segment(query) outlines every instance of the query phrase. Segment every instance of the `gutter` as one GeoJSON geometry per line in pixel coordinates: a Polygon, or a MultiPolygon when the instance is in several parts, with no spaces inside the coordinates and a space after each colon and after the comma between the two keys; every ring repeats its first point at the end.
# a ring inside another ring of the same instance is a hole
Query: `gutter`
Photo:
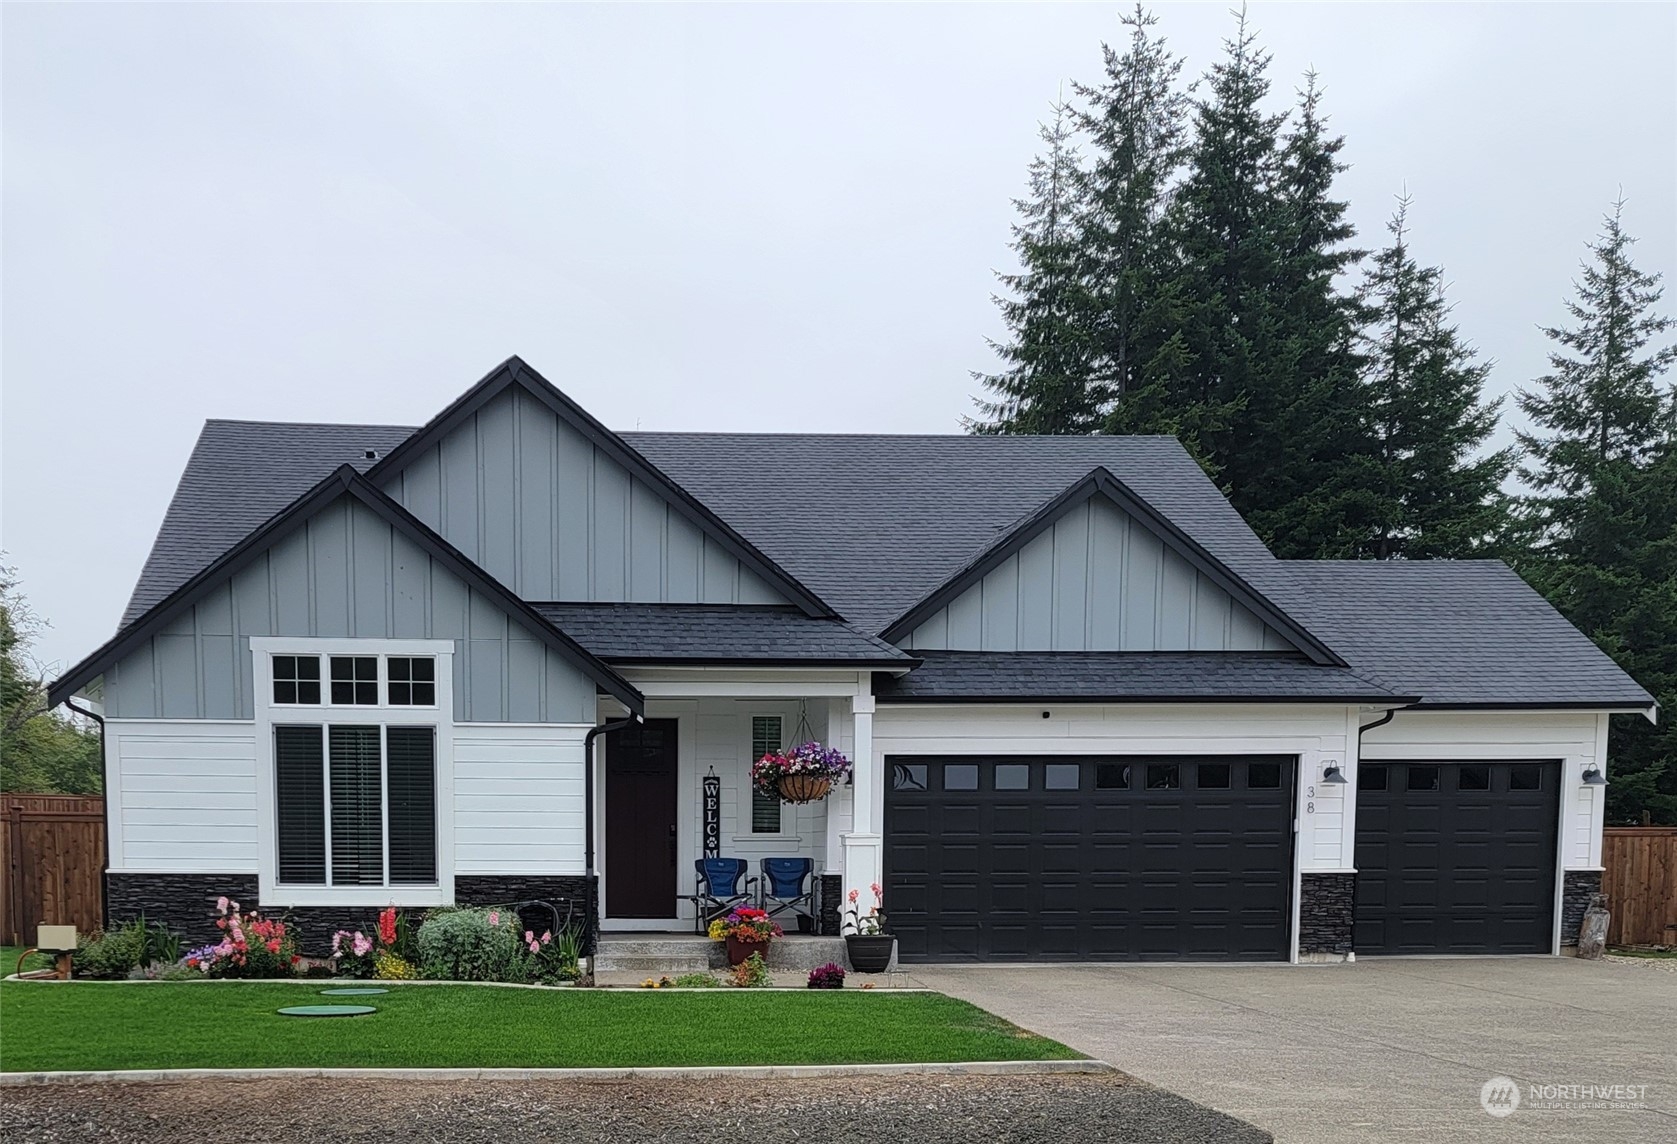
{"type": "Polygon", "coordinates": [[[594,760],[593,749],[596,738],[602,734],[636,725],[644,721],[644,716],[632,713],[629,717],[596,725],[586,733],[584,743],[585,785],[585,872],[587,877],[592,878],[596,875],[595,862],[595,833],[594,760]]]}
{"type": "MultiPolygon", "coordinates": [[[[107,763],[106,746],[106,722],[103,716],[90,709],[76,706],[72,697],[65,699],[64,704],[71,711],[94,721],[99,727],[102,796],[106,793],[104,780],[107,763]]],[[[109,896],[104,891],[104,873],[110,868],[110,831],[108,826],[109,808],[108,798],[102,797],[102,802],[105,809],[106,827],[104,831],[104,860],[101,872],[101,927],[109,928],[109,896]]]]}

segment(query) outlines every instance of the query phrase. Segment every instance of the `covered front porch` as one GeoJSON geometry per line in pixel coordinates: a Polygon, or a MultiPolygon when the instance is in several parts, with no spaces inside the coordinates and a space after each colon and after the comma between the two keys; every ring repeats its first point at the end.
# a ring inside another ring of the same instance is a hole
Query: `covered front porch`
{"type": "MultiPolygon", "coordinates": [[[[694,934],[698,927],[699,859],[741,859],[747,868],[737,891],[758,900],[768,886],[763,859],[802,859],[808,862],[807,900],[781,907],[775,918],[789,934],[838,935],[844,897],[854,888],[871,900],[870,884],[880,881],[881,762],[874,757],[871,671],[794,668],[628,668],[624,673],[646,697],[644,720],[599,735],[591,760],[589,866],[598,879],[600,929],[604,935],[645,933],[694,934]],[[812,737],[841,751],[854,762],[852,778],[818,801],[794,805],[753,790],[750,765],[765,752],[791,747],[812,737]]],[[[602,697],[599,721],[608,724],[628,717],[627,711],[602,697]]]]}

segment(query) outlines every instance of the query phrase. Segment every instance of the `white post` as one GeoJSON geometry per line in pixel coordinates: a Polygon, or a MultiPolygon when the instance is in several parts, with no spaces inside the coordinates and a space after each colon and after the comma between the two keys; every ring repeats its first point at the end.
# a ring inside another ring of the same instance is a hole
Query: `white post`
{"type": "MultiPolygon", "coordinates": [[[[841,786],[833,790],[825,802],[825,840],[822,871],[828,874],[841,874],[843,867],[843,848],[841,826],[841,800],[846,797],[846,788],[841,786]]],[[[833,749],[840,749],[843,735],[843,712],[840,700],[831,698],[827,702],[827,728],[825,745],[833,749]]]]}
{"type": "Polygon", "coordinates": [[[873,901],[871,886],[880,881],[882,868],[881,842],[883,785],[880,760],[875,757],[873,742],[873,721],[875,702],[872,694],[857,694],[851,701],[853,717],[854,767],[853,823],[851,831],[844,835],[844,884],[848,908],[848,895],[854,890],[864,913],[873,901]]]}

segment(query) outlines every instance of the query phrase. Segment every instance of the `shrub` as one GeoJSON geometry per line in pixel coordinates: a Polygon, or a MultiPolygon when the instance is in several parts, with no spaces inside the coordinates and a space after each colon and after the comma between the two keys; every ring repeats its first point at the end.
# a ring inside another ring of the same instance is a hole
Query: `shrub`
{"type": "Polygon", "coordinates": [[[72,964],[75,975],[96,979],[124,979],[141,966],[145,951],[145,922],[137,921],[124,924],[114,929],[84,937],[73,956],[72,964]]]}
{"type": "Polygon", "coordinates": [[[374,977],[380,980],[407,980],[417,978],[418,973],[414,966],[404,958],[389,949],[380,949],[376,955],[374,977]]]}
{"type": "Polygon", "coordinates": [[[760,954],[753,953],[746,960],[735,966],[732,972],[732,984],[737,987],[746,988],[762,988],[772,985],[772,977],[760,954]]]}
{"type": "Polygon", "coordinates": [[[672,987],[679,988],[719,988],[723,985],[713,974],[706,972],[695,972],[677,976],[672,983],[672,987]]]}
{"type": "Polygon", "coordinates": [[[812,970],[809,975],[807,984],[810,989],[842,989],[845,977],[845,972],[843,968],[835,963],[830,962],[812,970]]]}
{"type": "Polygon", "coordinates": [[[513,910],[472,908],[433,912],[419,928],[417,936],[421,976],[430,979],[467,981],[520,982],[528,980],[527,949],[520,941],[521,923],[513,910]]]}

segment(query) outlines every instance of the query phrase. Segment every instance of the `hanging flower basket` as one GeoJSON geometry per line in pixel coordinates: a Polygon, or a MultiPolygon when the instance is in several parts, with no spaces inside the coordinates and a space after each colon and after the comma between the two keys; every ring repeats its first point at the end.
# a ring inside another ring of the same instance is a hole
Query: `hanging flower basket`
{"type": "Polygon", "coordinates": [[[784,802],[796,804],[805,804],[821,800],[829,794],[831,787],[831,780],[826,777],[807,774],[788,774],[778,780],[778,794],[784,802]]]}
{"type": "Polygon", "coordinates": [[[841,781],[851,773],[851,762],[839,750],[823,747],[818,741],[810,740],[783,752],[770,752],[754,763],[751,769],[751,784],[764,794],[794,804],[818,801],[829,794],[834,783],[841,781]]]}

